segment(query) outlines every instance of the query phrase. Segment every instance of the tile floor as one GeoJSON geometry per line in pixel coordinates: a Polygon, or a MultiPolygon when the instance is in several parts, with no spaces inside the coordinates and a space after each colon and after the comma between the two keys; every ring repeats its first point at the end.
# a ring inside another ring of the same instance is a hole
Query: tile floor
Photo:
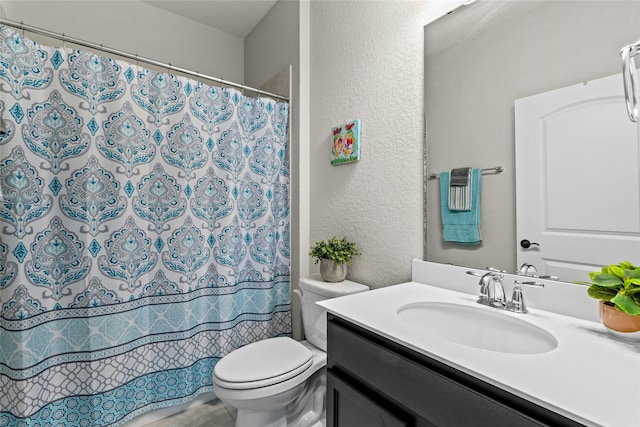
{"type": "Polygon", "coordinates": [[[147,425],[146,427],[233,427],[235,424],[235,409],[226,407],[218,400],[213,400],[185,411],[159,421],[147,425]]]}

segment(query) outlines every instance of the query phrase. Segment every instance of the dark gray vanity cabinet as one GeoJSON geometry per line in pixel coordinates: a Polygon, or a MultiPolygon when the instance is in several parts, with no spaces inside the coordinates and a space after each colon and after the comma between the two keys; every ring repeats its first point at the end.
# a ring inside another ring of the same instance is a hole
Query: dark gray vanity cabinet
{"type": "Polygon", "coordinates": [[[402,426],[431,427],[537,427],[541,426],[558,427],[577,427],[582,425],[433,359],[405,347],[333,315],[329,314],[328,324],[327,405],[327,427],[398,427],[402,426]]]}

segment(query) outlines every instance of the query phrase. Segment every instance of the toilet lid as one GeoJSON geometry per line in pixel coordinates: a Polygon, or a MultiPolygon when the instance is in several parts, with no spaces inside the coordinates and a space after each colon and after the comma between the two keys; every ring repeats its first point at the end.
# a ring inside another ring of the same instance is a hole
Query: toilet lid
{"type": "Polygon", "coordinates": [[[221,386],[232,388],[249,388],[262,387],[284,381],[306,370],[311,365],[312,352],[302,344],[288,337],[276,337],[252,343],[235,350],[223,357],[216,365],[214,369],[214,377],[221,386]]]}

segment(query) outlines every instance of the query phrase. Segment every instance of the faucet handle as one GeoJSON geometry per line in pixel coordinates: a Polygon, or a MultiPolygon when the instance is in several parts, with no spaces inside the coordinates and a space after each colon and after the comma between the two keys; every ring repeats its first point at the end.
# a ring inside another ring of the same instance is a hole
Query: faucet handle
{"type": "Polygon", "coordinates": [[[505,301],[504,292],[502,284],[503,276],[498,270],[492,269],[492,271],[485,272],[483,273],[470,270],[466,271],[466,274],[478,277],[480,277],[478,284],[480,287],[480,293],[478,302],[485,305],[493,305],[497,297],[500,301],[496,302],[503,307],[505,306],[505,301]],[[500,288],[500,292],[496,290],[500,288]]]}
{"type": "MultiPolygon", "coordinates": [[[[533,281],[525,281],[515,280],[514,283],[516,286],[517,287],[521,287],[521,285],[523,285],[531,287],[544,287],[544,284],[539,282],[533,281]]],[[[538,277],[541,278],[546,278],[544,277],[538,277]]]]}
{"type": "Polygon", "coordinates": [[[465,272],[467,273],[465,274],[478,277],[483,277],[484,275],[484,273],[480,273],[475,271],[469,270],[465,272]]]}
{"type": "Polygon", "coordinates": [[[525,302],[524,297],[522,290],[522,285],[533,287],[544,287],[543,283],[532,281],[526,281],[514,280],[514,287],[511,301],[508,305],[508,310],[518,313],[528,313],[525,302]]]}
{"type": "Polygon", "coordinates": [[[489,298],[489,290],[488,286],[489,286],[487,278],[492,273],[481,273],[469,270],[465,273],[472,276],[480,277],[478,284],[481,288],[478,302],[482,303],[484,304],[489,298]]]}
{"type": "Polygon", "coordinates": [[[548,275],[536,276],[534,275],[533,277],[541,279],[546,279],[550,280],[559,281],[559,277],[558,276],[548,275]]]}
{"type": "Polygon", "coordinates": [[[502,270],[492,267],[485,267],[485,270],[491,271],[492,272],[504,274],[508,272],[506,270],[502,270]]]}

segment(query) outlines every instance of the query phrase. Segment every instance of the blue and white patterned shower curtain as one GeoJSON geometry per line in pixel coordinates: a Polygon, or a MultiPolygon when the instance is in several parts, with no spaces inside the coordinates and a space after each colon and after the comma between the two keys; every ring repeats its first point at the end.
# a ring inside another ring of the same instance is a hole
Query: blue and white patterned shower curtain
{"type": "Polygon", "coordinates": [[[264,98],[247,98],[235,90],[212,87],[186,78],[152,71],[85,51],[42,47],[9,27],[0,27],[0,100],[7,129],[0,142],[0,426],[116,426],[146,411],[185,402],[212,388],[212,369],[221,356],[248,342],[290,333],[289,279],[289,218],[288,105],[264,98]]]}

